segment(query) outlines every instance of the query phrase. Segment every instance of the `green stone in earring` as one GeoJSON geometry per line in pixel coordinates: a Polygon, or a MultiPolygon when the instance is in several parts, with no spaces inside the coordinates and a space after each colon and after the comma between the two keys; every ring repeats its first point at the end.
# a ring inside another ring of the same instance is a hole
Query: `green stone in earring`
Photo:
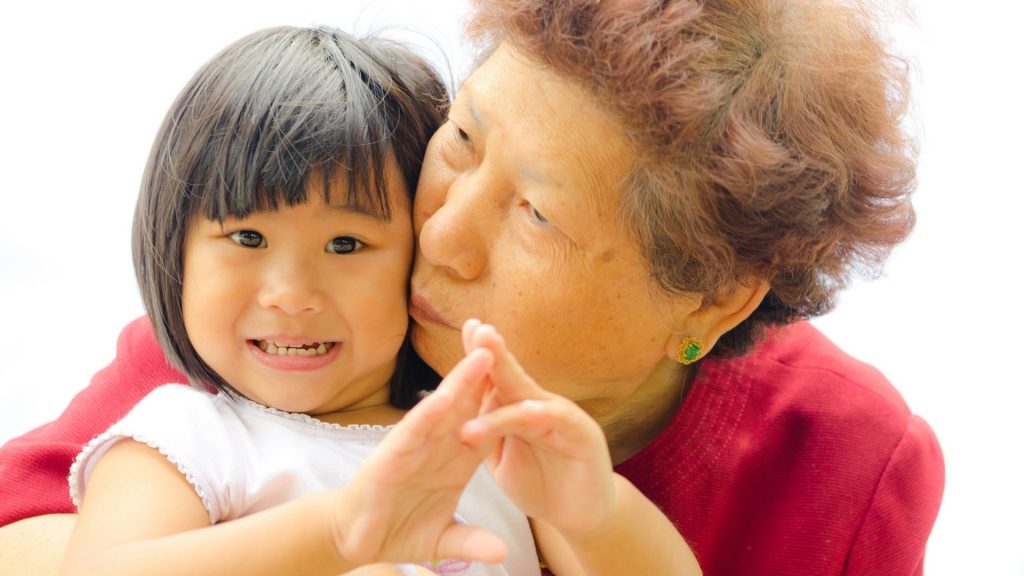
{"type": "Polygon", "coordinates": [[[693,363],[702,355],[703,349],[701,342],[697,337],[688,337],[683,340],[678,349],[677,360],[684,365],[688,365],[693,363]]]}

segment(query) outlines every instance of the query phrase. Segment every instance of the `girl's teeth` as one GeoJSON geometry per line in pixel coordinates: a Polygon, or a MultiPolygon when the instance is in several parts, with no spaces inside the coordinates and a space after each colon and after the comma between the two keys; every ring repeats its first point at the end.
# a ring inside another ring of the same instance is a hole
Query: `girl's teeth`
{"type": "Polygon", "coordinates": [[[326,343],[322,342],[313,347],[308,347],[304,346],[298,347],[292,347],[280,345],[269,341],[260,340],[256,343],[260,349],[270,355],[287,356],[316,356],[325,354],[334,347],[334,343],[326,343]]]}

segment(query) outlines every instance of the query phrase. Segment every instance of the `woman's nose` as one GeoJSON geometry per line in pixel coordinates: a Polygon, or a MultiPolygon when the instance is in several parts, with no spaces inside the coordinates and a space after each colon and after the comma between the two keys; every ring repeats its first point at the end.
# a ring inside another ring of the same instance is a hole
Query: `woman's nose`
{"type": "Polygon", "coordinates": [[[276,309],[288,315],[313,314],[321,312],[324,306],[324,297],[317,281],[314,267],[309,263],[299,259],[289,259],[285,261],[272,263],[265,272],[262,281],[262,285],[258,294],[258,302],[261,307],[269,309],[276,309]]]}
{"type": "Polygon", "coordinates": [[[421,254],[432,266],[445,270],[463,280],[472,280],[480,276],[486,268],[488,244],[487,239],[498,232],[487,224],[494,221],[492,217],[493,210],[488,210],[486,195],[474,190],[474,179],[461,179],[451,184],[448,189],[433,200],[425,212],[427,216],[421,227],[418,241],[421,254]]]}

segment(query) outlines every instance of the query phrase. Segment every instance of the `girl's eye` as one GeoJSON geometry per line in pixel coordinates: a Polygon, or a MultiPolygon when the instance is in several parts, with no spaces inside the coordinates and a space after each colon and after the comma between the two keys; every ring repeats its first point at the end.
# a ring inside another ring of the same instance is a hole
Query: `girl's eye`
{"type": "Polygon", "coordinates": [[[366,246],[364,243],[354,238],[346,236],[342,236],[331,240],[326,247],[326,251],[330,253],[341,254],[347,254],[352,253],[366,246]]]}
{"type": "Polygon", "coordinates": [[[470,143],[470,138],[467,132],[461,128],[457,126],[455,126],[457,138],[461,141],[465,143],[470,143]]]}
{"type": "Polygon", "coordinates": [[[267,246],[265,238],[258,232],[251,230],[242,230],[231,233],[229,237],[235,242],[242,246],[249,248],[263,248],[267,246]]]}

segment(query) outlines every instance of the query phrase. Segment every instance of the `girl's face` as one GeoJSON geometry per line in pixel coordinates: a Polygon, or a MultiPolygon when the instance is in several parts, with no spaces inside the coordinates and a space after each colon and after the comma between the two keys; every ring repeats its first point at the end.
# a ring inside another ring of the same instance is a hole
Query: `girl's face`
{"type": "MultiPolygon", "coordinates": [[[[389,223],[343,205],[323,202],[319,177],[311,178],[308,203],[221,222],[196,217],[189,228],[184,251],[183,313],[188,336],[201,358],[235,389],[256,402],[290,412],[301,412],[319,416],[387,405],[390,379],[407,329],[407,286],[413,242],[408,196],[397,170],[388,172],[393,217],[389,223]]],[[[345,198],[346,182],[336,175],[331,197],[345,198]]]]}
{"type": "Polygon", "coordinates": [[[462,355],[458,328],[467,318],[476,317],[499,328],[521,363],[543,386],[576,400],[595,417],[616,407],[626,395],[632,394],[665,356],[671,337],[666,307],[653,301],[647,271],[636,246],[624,229],[618,209],[624,181],[637,157],[616,120],[594,103],[582,88],[542,68],[505,44],[465,81],[448,119],[428,145],[415,202],[414,221],[419,243],[411,285],[412,340],[419,354],[435,369],[445,374],[462,355]]]}

